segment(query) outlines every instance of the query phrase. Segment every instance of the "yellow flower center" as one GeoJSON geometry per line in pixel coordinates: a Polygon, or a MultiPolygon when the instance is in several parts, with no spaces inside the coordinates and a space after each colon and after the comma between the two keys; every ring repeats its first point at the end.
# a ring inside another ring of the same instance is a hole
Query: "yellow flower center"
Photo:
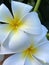
{"type": "Polygon", "coordinates": [[[14,30],[19,28],[22,24],[23,23],[18,20],[14,19],[12,20],[11,20],[10,24],[13,29],[14,30]]]}
{"type": "Polygon", "coordinates": [[[26,56],[30,59],[32,59],[32,55],[36,54],[38,50],[38,48],[34,48],[34,46],[30,46],[27,50],[23,51],[22,55],[23,55],[24,58],[26,56]]]}
{"type": "Polygon", "coordinates": [[[12,29],[14,33],[18,30],[19,30],[20,26],[23,24],[22,21],[17,18],[19,17],[16,17],[12,19],[9,18],[7,19],[9,26],[7,29],[7,31],[11,30],[12,29]]]}

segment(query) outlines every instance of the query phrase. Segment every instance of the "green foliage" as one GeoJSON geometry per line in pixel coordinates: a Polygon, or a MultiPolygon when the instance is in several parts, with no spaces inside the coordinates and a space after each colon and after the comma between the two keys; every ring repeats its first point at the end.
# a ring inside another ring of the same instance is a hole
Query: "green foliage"
{"type": "Polygon", "coordinates": [[[46,35],[48,40],[49,40],[49,33],[46,35]]]}
{"type": "Polygon", "coordinates": [[[39,8],[40,14],[41,12],[42,19],[41,17],[42,24],[44,24],[49,30],[49,0],[42,0],[41,4],[39,8]]]}

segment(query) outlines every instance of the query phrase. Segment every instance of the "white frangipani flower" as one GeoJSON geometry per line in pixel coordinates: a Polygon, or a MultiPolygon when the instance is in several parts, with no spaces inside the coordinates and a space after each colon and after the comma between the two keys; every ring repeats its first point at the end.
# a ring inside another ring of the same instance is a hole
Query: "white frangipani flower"
{"type": "Polygon", "coordinates": [[[32,45],[30,47],[22,52],[17,53],[8,58],[4,61],[3,65],[42,65],[49,64],[49,51],[48,53],[49,49],[49,42],[46,38],[45,36],[42,40],[35,44],[32,40],[32,43],[29,43],[32,45]]]}
{"type": "Polygon", "coordinates": [[[1,4],[0,9],[0,22],[3,22],[5,24],[0,24],[0,41],[2,45],[2,47],[0,53],[1,54],[8,54],[13,53],[20,52],[28,48],[29,46],[30,48],[30,44],[32,39],[30,38],[33,38],[33,42],[36,44],[37,43],[43,39],[47,32],[47,29],[42,25],[40,21],[37,13],[35,12],[30,12],[32,8],[32,6],[22,3],[13,1],[12,0],[11,4],[13,16],[12,15],[7,7],[3,4],[1,4]]]}
{"type": "MultiPolygon", "coordinates": [[[[12,43],[12,45],[15,45],[16,42],[16,47],[18,47],[19,48],[21,44],[23,46],[24,45],[24,47],[22,48],[22,51],[24,48],[27,48],[27,46],[29,46],[30,44],[28,44],[29,40],[30,37],[29,37],[30,35],[28,35],[28,34],[24,33],[24,31],[20,29],[21,26],[25,25],[24,22],[21,21],[21,20],[25,15],[27,15],[32,8],[32,6],[26,4],[20,3],[20,2],[15,2],[15,1],[13,1],[11,2],[12,12],[13,12],[13,16],[12,16],[12,14],[10,13],[9,9],[4,4],[1,4],[1,6],[0,6],[0,22],[4,22],[5,24],[0,24],[0,41],[3,44],[4,42],[6,42],[5,46],[6,45],[9,46],[10,49],[10,46],[11,45],[9,41],[11,39],[11,37],[13,37],[13,39],[16,39],[15,43],[14,44],[12,43]],[[14,38],[14,36],[16,37],[14,38]],[[23,39],[23,42],[22,42],[23,39]],[[28,42],[27,41],[28,40],[28,42]],[[24,41],[26,41],[24,42],[24,41]],[[24,44],[24,43],[26,43],[24,44]],[[26,45],[27,44],[27,46],[26,45]],[[14,17],[13,16],[14,16],[14,17]],[[8,43],[9,43],[9,44],[8,43]]],[[[10,53],[10,52],[13,52],[10,50],[9,49],[2,47],[2,49],[0,54],[4,53],[3,54],[10,53]],[[5,53],[5,51],[7,52],[5,53]]],[[[14,42],[14,40],[13,41],[14,42]]],[[[13,47],[12,47],[13,48],[13,47]]],[[[14,47],[15,48],[15,47],[14,47]]]]}

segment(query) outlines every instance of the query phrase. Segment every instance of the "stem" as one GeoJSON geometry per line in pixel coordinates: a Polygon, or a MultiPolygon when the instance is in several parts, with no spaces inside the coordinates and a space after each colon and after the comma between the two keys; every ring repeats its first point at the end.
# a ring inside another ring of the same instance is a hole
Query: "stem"
{"type": "Polygon", "coordinates": [[[33,11],[35,11],[35,13],[38,9],[40,5],[41,1],[42,0],[37,0],[37,2],[33,11]]]}
{"type": "Polygon", "coordinates": [[[49,41],[49,34],[48,32],[46,36],[47,38],[49,41]]]}
{"type": "Polygon", "coordinates": [[[49,37],[49,33],[47,33],[48,38],[49,37]]]}

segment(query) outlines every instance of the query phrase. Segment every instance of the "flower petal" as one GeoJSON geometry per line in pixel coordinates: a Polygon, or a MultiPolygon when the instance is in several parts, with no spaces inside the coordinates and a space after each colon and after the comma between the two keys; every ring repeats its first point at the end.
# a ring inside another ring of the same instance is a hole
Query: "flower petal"
{"type": "Polygon", "coordinates": [[[4,41],[4,42],[0,44],[0,54],[11,54],[16,53],[16,52],[10,49],[9,48],[9,44],[11,37],[12,39],[13,31],[11,31],[7,37],[4,41]]]}
{"type": "Polygon", "coordinates": [[[13,52],[12,50],[6,48],[2,45],[0,49],[0,55],[8,54],[12,54],[17,52],[13,52]]]}
{"type": "Polygon", "coordinates": [[[22,20],[23,24],[20,28],[22,30],[31,34],[40,34],[41,32],[41,24],[37,13],[36,12],[32,12],[30,13],[23,18],[22,20]]]}
{"type": "Polygon", "coordinates": [[[49,51],[48,53],[49,49],[49,41],[45,41],[45,40],[41,42],[38,44],[42,44],[38,47],[38,51],[37,54],[35,54],[36,57],[45,63],[49,63],[49,51]]]}
{"type": "Polygon", "coordinates": [[[44,39],[48,31],[46,27],[42,25],[41,29],[42,27],[42,33],[37,35],[32,35],[32,40],[35,42],[33,43],[38,43],[43,39],[44,39]]]}
{"type": "Polygon", "coordinates": [[[37,59],[33,57],[33,59],[31,59],[27,58],[25,62],[25,65],[41,65],[43,64],[38,61],[40,60],[37,60],[37,59]]]}
{"type": "Polygon", "coordinates": [[[31,43],[30,39],[30,35],[26,33],[25,33],[22,31],[17,31],[12,37],[9,43],[9,48],[17,52],[23,51],[29,47],[30,45],[30,41],[31,43]]]}
{"type": "Polygon", "coordinates": [[[25,4],[20,2],[12,1],[11,5],[12,3],[11,7],[12,5],[12,9],[14,17],[19,19],[19,20],[25,16],[32,8],[32,6],[25,4]]]}
{"type": "Polygon", "coordinates": [[[14,55],[13,55],[5,60],[3,64],[4,65],[24,65],[25,60],[21,55],[21,53],[19,53],[14,55]]]}
{"type": "Polygon", "coordinates": [[[10,26],[7,24],[0,24],[0,43],[3,43],[8,36],[11,31],[10,26]]]}
{"type": "Polygon", "coordinates": [[[0,9],[0,22],[10,23],[11,19],[13,18],[8,8],[3,4],[1,4],[0,9]]]}

